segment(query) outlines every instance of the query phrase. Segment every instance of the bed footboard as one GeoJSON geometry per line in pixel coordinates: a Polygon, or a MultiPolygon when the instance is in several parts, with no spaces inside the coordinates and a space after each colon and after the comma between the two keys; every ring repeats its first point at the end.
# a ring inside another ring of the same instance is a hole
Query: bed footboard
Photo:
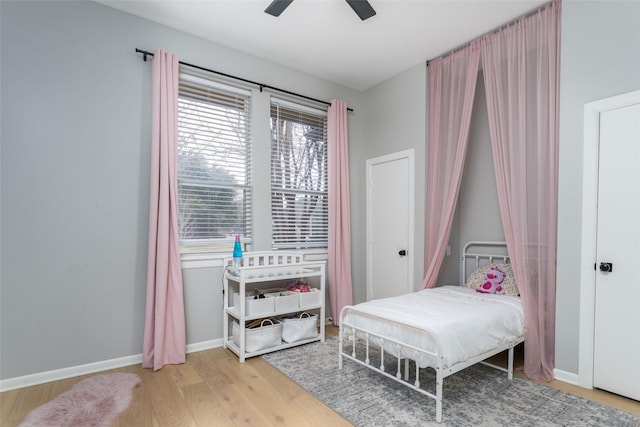
{"type": "MultiPolygon", "coordinates": [[[[429,351],[412,346],[393,338],[371,332],[359,327],[354,326],[345,321],[345,317],[353,307],[347,306],[341,310],[340,317],[339,344],[339,370],[343,365],[343,358],[349,359],[396,381],[436,401],[436,422],[442,422],[442,396],[444,373],[442,347],[436,336],[426,331],[417,329],[410,326],[406,326],[434,341],[436,347],[435,351],[429,351]],[[435,370],[435,394],[428,391],[421,387],[420,380],[420,370],[428,367],[420,368],[419,364],[420,354],[434,360],[431,367],[435,370]],[[379,366],[373,365],[369,357],[372,344],[379,348],[380,361],[379,366]],[[385,355],[389,357],[396,357],[396,373],[387,372],[385,366],[385,355]],[[404,352],[412,353],[416,355],[413,361],[415,365],[415,371],[413,383],[410,379],[410,358],[400,356],[404,352]],[[362,359],[358,358],[356,351],[356,344],[359,338],[364,339],[365,353],[362,359]],[[345,337],[351,338],[351,351],[345,348],[345,337]],[[392,347],[400,350],[396,352],[398,356],[391,355],[387,350],[392,347]]],[[[383,319],[367,314],[366,316],[382,321],[383,319]]],[[[364,316],[363,312],[357,315],[364,316]]]]}
{"type": "Polygon", "coordinates": [[[379,334],[345,321],[345,317],[352,311],[357,312],[357,316],[370,318],[380,322],[397,323],[366,313],[358,312],[351,306],[346,306],[341,310],[340,317],[339,344],[339,369],[343,368],[343,359],[347,359],[366,367],[398,382],[434,400],[436,404],[436,419],[438,423],[442,422],[443,381],[446,377],[474,364],[481,362],[500,370],[507,372],[510,381],[513,377],[513,359],[514,347],[522,341],[500,347],[452,366],[445,366],[442,345],[437,335],[426,329],[418,329],[408,325],[401,326],[424,336],[434,343],[433,351],[423,349],[410,345],[392,337],[379,334]],[[420,369],[432,368],[435,372],[435,393],[426,390],[420,382],[420,369]],[[499,353],[509,349],[508,368],[506,368],[483,362],[487,358],[499,353]],[[387,372],[385,365],[385,357],[395,359],[395,372],[387,372]],[[373,346],[379,356],[379,364],[373,364],[369,357],[373,346]],[[364,351],[356,352],[356,345],[359,340],[364,346],[364,351]],[[414,375],[410,377],[410,365],[412,361],[415,366],[414,375]],[[430,361],[425,367],[425,359],[430,361]]]}

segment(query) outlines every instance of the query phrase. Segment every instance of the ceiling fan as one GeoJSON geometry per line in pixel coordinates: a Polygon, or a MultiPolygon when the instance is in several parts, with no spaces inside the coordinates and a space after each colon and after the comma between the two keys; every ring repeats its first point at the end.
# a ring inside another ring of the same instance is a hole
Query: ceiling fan
{"type": "MultiPolygon", "coordinates": [[[[346,1],[360,18],[361,20],[365,20],[377,14],[376,13],[372,6],[371,6],[367,0],[346,0],[346,1]]],[[[273,0],[271,4],[265,9],[265,12],[271,15],[276,17],[280,15],[289,5],[293,0],[273,0]]]]}

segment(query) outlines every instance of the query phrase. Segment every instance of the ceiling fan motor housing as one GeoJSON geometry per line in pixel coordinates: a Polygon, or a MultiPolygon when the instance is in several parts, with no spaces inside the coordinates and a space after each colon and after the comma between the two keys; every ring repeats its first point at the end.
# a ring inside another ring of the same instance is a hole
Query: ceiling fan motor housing
{"type": "MultiPolygon", "coordinates": [[[[349,5],[360,18],[361,20],[365,20],[377,14],[376,12],[367,0],[345,0],[349,5]]],[[[290,5],[293,0],[273,0],[265,10],[266,13],[276,17],[280,16],[285,9],[290,5]]]]}

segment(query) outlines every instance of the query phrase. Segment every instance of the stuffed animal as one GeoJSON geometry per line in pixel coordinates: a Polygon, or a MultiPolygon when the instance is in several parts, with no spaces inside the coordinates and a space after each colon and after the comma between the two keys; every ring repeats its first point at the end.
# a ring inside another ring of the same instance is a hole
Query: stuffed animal
{"type": "Polygon", "coordinates": [[[488,294],[494,294],[497,292],[502,290],[502,286],[500,285],[503,281],[505,276],[504,272],[496,268],[491,268],[486,275],[486,279],[478,289],[475,290],[478,292],[488,294]]]}

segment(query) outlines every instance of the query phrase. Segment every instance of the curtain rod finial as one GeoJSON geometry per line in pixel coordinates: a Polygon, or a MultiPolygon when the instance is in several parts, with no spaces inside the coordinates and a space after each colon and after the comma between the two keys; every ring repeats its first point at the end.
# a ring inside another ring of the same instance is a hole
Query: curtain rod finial
{"type": "Polygon", "coordinates": [[[142,50],[138,48],[135,49],[136,53],[141,53],[143,56],[143,61],[146,62],[147,62],[147,57],[149,53],[148,51],[142,50]]]}

